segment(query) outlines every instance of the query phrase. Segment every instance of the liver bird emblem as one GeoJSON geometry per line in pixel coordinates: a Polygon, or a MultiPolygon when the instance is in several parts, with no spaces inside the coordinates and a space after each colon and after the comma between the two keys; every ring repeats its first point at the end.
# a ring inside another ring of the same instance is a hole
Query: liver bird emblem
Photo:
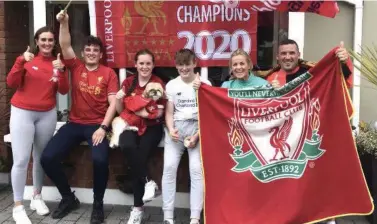
{"type": "Polygon", "coordinates": [[[290,151],[291,150],[290,145],[286,142],[289,135],[292,127],[293,121],[292,117],[289,117],[289,119],[284,121],[284,122],[279,128],[279,126],[271,128],[269,132],[270,134],[272,131],[271,139],[270,137],[270,142],[271,146],[275,148],[275,153],[274,157],[269,161],[277,161],[277,158],[276,158],[279,153],[280,152],[282,156],[280,159],[281,160],[288,158],[288,155],[287,155],[290,151]]]}
{"type": "Polygon", "coordinates": [[[143,24],[140,31],[135,33],[140,34],[145,34],[145,30],[148,24],[152,23],[154,30],[154,32],[149,33],[152,35],[157,35],[162,33],[158,31],[157,24],[160,20],[163,20],[165,26],[166,24],[166,16],[164,12],[162,11],[163,1],[153,1],[149,0],[147,1],[134,1],[134,7],[136,12],[143,17],[143,24]]]}
{"type": "Polygon", "coordinates": [[[124,28],[125,28],[125,34],[130,34],[130,28],[132,24],[132,19],[128,8],[126,7],[125,7],[123,15],[121,19],[121,23],[124,28]]]}

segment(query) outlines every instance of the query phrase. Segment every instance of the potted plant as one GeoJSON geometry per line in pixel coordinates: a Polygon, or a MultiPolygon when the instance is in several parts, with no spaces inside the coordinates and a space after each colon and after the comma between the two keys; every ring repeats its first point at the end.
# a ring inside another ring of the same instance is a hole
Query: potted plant
{"type": "MultiPolygon", "coordinates": [[[[377,129],[372,125],[368,123],[361,121],[359,124],[359,128],[355,135],[355,140],[360,160],[365,178],[371,194],[374,199],[377,198],[377,129]]],[[[367,217],[370,223],[377,223],[377,213],[373,211],[373,214],[367,217]]],[[[376,205],[376,200],[374,201],[375,207],[376,205]]]]}
{"type": "MultiPolygon", "coordinates": [[[[376,125],[372,125],[364,122],[360,122],[358,130],[356,130],[355,140],[359,155],[365,177],[372,196],[374,200],[374,206],[377,206],[376,200],[377,202],[377,134],[376,125]]],[[[373,45],[374,46],[360,46],[360,52],[356,52],[351,50],[349,52],[354,61],[359,63],[354,63],[355,68],[359,70],[361,74],[361,76],[367,80],[373,85],[377,87],[377,46],[373,45]]],[[[377,211],[368,217],[368,218],[371,223],[377,223],[377,211]]]]}
{"type": "Polygon", "coordinates": [[[359,125],[359,129],[355,134],[355,138],[356,144],[359,154],[366,155],[370,155],[375,158],[377,158],[377,129],[370,124],[367,123],[363,121],[360,121],[359,125]]]}

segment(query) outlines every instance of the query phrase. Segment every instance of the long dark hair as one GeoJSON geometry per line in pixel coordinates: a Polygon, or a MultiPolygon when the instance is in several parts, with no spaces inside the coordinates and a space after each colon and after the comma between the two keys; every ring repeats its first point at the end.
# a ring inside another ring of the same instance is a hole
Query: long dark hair
{"type": "Polygon", "coordinates": [[[58,45],[58,41],[56,37],[58,37],[57,36],[53,29],[50,27],[44,26],[46,27],[41,27],[41,28],[37,30],[34,36],[34,45],[32,48],[32,52],[35,56],[36,55],[39,53],[39,48],[36,44],[36,41],[39,39],[40,35],[41,34],[45,32],[49,32],[53,34],[55,42],[55,44],[52,51],[52,55],[55,57],[57,57],[57,54],[60,53],[60,49],[58,45]]]}
{"type": "MultiPolygon", "coordinates": [[[[134,59],[135,63],[137,63],[138,57],[141,55],[150,55],[152,57],[152,61],[154,64],[155,60],[154,55],[151,51],[147,49],[142,49],[144,50],[139,50],[135,55],[134,59]]],[[[138,82],[138,74],[135,74],[131,85],[127,92],[126,96],[130,96],[135,89],[138,82]]]]}

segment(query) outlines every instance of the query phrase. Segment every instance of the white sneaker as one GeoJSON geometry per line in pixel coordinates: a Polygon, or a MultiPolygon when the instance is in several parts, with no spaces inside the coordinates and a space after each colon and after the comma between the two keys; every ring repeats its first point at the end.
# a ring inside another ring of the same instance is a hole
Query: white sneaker
{"type": "Polygon", "coordinates": [[[172,219],[165,219],[163,223],[164,224],[174,224],[174,220],[172,219]]]}
{"type": "Polygon", "coordinates": [[[197,219],[193,218],[192,220],[191,218],[190,224],[200,224],[200,221],[197,219]]]}
{"type": "Polygon", "coordinates": [[[143,211],[135,209],[133,209],[130,214],[129,220],[128,220],[127,224],[141,224],[141,223],[143,216],[143,211]]]}
{"type": "Polygon", "coordinates": [[[142,199],[144,203],[146,203],[152,201],[156,196],[158,188],[157,184],[152,180],[145,184],[145,192],[142,199]]]}
{"type": "Polygon", "coordinates": [[[48,208],[43,200],[41,196],[41,194],[37,194],[39,195],[35,195],[31,200],[30,207],[31,210],[36,210],[36,213],[39,215],[44,216],[50,213],[50,212],[48,208]]]}
{"type": "Polygon", "coordinates": [[[12,213],[13,219],[16,223],[17,224],[32,224],[30,220],[27,215],[23,205],[20,205],[13,208],[13,215],[12,213]]]}

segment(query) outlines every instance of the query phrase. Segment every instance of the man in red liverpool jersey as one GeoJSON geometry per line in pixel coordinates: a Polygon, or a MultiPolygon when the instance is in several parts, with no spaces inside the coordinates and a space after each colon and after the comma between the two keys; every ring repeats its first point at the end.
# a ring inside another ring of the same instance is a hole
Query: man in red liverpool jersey
{"type": "Polygon", "coordinates": [[[91,224],[104,222],[103,199],[108,179],[108,153],[109,145],[106,135],[109,126],[115,114],[115,95],[118,90],[118,80],[114,71],[110,68],[100,64],[103,52],[103,45],[100,39],[91,35],[86,39],[81,55],[83,58],[83,62],[78,59],[72,49],[68,23],[69,18],[65,11],[61,11],[57,16],[57,19],[60,23],[60,36],[59,38],[66,67],[71,71],[72,101],[68,123],[60,128],[56,134],[48,144],[41,158],[41,163],[47,175],[54,183],[63,197],[57,209],[53,212],[52,217],[56,219],[60,219],[78,207],[80,203],[71,190],[66,177],[62,169],[60,162],[68,153],[71,148],[83,141],[87,141],[92,151],[93,167],[93,185],[94,197],[93,208],[91,218],[91,224]]]}

